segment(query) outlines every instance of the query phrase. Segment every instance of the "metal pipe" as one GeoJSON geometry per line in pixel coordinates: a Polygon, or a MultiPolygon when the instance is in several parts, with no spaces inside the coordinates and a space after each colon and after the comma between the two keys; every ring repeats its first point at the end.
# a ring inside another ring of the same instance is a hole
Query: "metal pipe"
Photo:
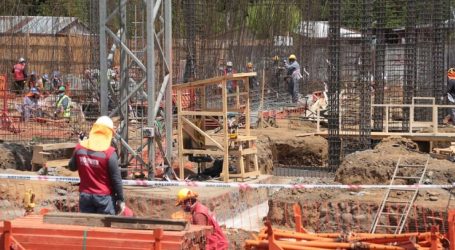
{"type": "Polygon", "coordinates": [[[100,21],[99,27],[100,31],[99,35],[100,53],[100,107],[101,115],[107,115],[108,111],[108,90],[107,67],[107,50],[106,46],[107,42],[106,35],[106,11],[107,7],[106,4],[106,0],[99,0],[99,23],[100,21]]]}
{"type": "Polygon", "coordinates": [[[173,120],[172,107],[172,1],[170,0],[164,1],[164,60],[166,64],[169,78],[166,88],[165,101],[165,113],[166,139],[166,157],[168,160],[168,162],[172,164],[172,141],[173,143],[172,134],[172,124],[173,120]]]}
{"type": "MultiPolygon", "coordinates": [[[[147,48],[146,51],[147,65],[146,69],[147,81],[147,102],[148,106],[147,111],[147,125],[149,128],[153,128],[155,123],[153,111],[154,110],[155,84],[155,59],[154,50],[155,52],[154,44],[155,40],[154,36],[155,30],[154,23],[155,17],[153,13],[155,6],[155,0],[147,0],[146,3],[146,44],[147,48]]],[[[154,179],[155,155],[155,147],[153,135],[148,138],[147,144],[148,148],[148,179],[150,180],[154,179]]]]}

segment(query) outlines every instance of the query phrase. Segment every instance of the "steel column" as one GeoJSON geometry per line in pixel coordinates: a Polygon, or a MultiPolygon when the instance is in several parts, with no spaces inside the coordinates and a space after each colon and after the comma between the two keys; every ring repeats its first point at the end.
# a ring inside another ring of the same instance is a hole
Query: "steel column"
{"type": "Polygon", "coordinates": [[[107,66],[107,50],[106,27],[106,10],[107,12],[106,0],[99,0],[99,11],[100,33],[99,37],[100,51],[100,107],[101,115],[108,115],[108,89],[107,66]]]}
{"type": "MultiPolygon", "coordinates": [[[[155,116],[153,112],[155,104],[155,58],[154,51],[155,47],[154,42],[154,37],[155,29],[154,24],[155,18],[153,10],[155,6],[155,0],[147,0],[146,3],[146,28],[147,32],[146,37],[146,47],[147,45],[146,58],[147,62],[146,69],[147,80],[146,82],[147,86],[146,90],[147,94],[147,126],[150,128],[154,128],[155,124],[155,116]]],[[[148,138],[147,144],[148,152],[148,178],[149,180],[154,178],[155,154],[154,135],[148,138]]]]}

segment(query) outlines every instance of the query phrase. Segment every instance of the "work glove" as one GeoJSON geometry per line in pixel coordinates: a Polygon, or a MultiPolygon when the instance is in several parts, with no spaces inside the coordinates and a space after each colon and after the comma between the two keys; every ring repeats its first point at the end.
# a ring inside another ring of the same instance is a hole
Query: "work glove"
{"type": "Polygon", "coordinates": [[[126,206],[125,203],[126,202],[121,201],[117,201],[116,204],[117,210],[116,208],[117,212],[117,215],[122,215],[124,211],[126,206]]]}

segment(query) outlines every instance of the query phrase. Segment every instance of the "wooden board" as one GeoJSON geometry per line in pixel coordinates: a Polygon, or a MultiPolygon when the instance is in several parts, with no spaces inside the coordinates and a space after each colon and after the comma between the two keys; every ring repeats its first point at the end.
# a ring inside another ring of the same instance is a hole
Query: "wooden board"
{"type": "MultiPolygon", "coordinates": [[[[371,132],[371,139],[381,139],[392,136],[399,136],[410,139],[414,141],[455,141],[455,133],[410,133],[388,132],[390,133],[382,132],[371,132]]],[[[355,137],[360,136],[357,134],[349,134],[343,131],[339,132],[340,137],[355,137]]],[[[326,138],[328,137],[328,131],[323,131],[314,134],[326,138]]]]}
{"type": "Polygon", "coordinates": [[[49,168],[52,167],[67,167],[70,159],[61,159],[59,160],[55,160],[47,161],[45,164],[45,166],[49,168]]]}
{"type": "Polygon", "coordinates": [[[80,213],[50,213],[45,215],[43,219],[44,223],[55,224],[75,225],[118,228],[127,229],[133,229],[150,230],[160,228],[166,231],[180,231],[187,230],[189,226],[188,221],[175,219],[160,219],[140,217],[126,217],[107,215],[80,213]]]}
{"type": "Polygon", "coordinates": [[[68,142],[70,143],[60,143],[46,144],[42,144],[35,146],[37,147],[41,147],[43,151],[54,150],[64,149],[69,148],[75,148],[76,144],[77,143],[68,142]]]}

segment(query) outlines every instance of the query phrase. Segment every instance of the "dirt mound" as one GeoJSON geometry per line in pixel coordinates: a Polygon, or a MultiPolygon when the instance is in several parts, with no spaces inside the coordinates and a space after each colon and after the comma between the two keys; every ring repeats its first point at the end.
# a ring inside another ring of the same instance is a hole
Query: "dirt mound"
{"type": "Polygon", "coordinates": [[[0,169],[12,169],[28,171],[31,170],[31,166],[32,150],[30,146],[14,143],[7,143],[5,142],[0,144],[0,169]]]}
{"type": "MultiPolygon", "coordinates": [[[[345,157],[340,167],[337,171],[335,180],[344,184],[388,184],[393,174],[394,169],[397,162],[401,157],[401,163],[414,164],[424,164],[429,154],[424,154],[417,151],[417,144],[410,140],[399,137],[390,137],[383,140],[374,149],[353,153],[345,157]]],[[[446,160],[439,160],[430,158],[425,183],[442,184],[446,184],[455,180],[455,164],[446,160]]],[[[410,176],[415,175],[412,170],[407,170],[404,174],[410,176]]],[[[413,184],[411,180],[401,184],[413,184]]]]}
{"type": "Polygon", "coordinates": [[[328,154],[327,149],[327,140],[321,137],[317,136],[310,136],[306,137],[302,137],[284,138],[274,141],[274,152],[276,156],[277,163],[281,165],[298,166],[323,166],[327,161],[328,154]]]}
{"type": "Polygon", "coordinates": [[[268,128],[264,129],[259,129],[252,132],[258,137],[257,144],[259,165],[263,173],[272,174],[273,166],[277,164],[283,166],[303,167],[314,166],[325,166],[328,158],[328,147],[327,140],[318,136],[297,137],[296,135],[305,131],[301,130],[297,130],[285,128],[268,128]]]}

